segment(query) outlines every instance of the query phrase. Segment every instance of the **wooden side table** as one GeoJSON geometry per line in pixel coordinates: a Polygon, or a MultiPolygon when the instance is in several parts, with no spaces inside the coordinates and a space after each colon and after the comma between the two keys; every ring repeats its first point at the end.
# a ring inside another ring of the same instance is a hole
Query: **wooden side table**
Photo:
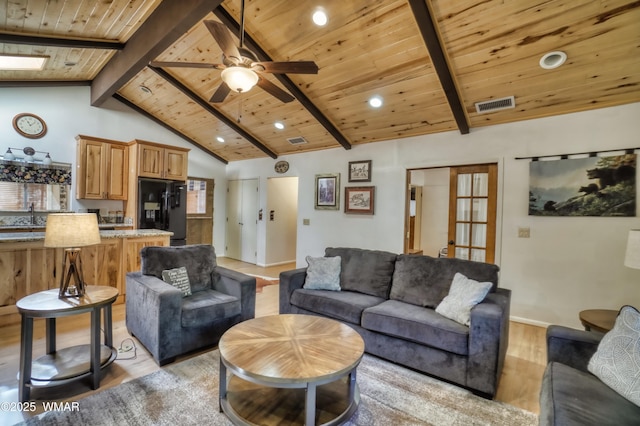
{"type": "Polygon", "coordinates": [[[591,331],[591,330],[605,333],[611,330],[614,326],[618,311],[614,310],[594,309],[589,310],[584,310],[579,313],[580,320],[586,331],[591,331]]]}
{"type": "Polygon", "coordinates": [[[24,402],[29,401],[31,388],[52,386],[64,384],[89,376],[91,379],[92,389],[98,389],[100,381],[100,370],[111,364],[118,354],[112,344],[112,315],[111,306],[118,296],[118,289],[107,286],[87,286],[85,295],[81,297],[58,298],[58,288],[32,294],[20,299],[16,305],[22,317],[19,383],[19,401],[24,402]],[[56,318],[84,313],[91,312],[91,344],[56,350],[56,318]],[[33,318],[46,318],[46,355],[32,362],[33,336],[33,318]],[[101,320],[101,312],[104,312],[104,346],[100,342],[101,320]]]}

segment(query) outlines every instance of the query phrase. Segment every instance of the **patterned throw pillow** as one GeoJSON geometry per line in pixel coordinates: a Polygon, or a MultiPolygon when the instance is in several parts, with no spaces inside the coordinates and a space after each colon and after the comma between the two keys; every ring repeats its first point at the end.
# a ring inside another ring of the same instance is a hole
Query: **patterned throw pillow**
{"type": "Polygon", "coordinates": [[[589,361],[588,370],[600,379],[604,383],[634,404],[640,406],[640,312],[631,306],[623,306],[616,319],[613,329],[604,335],[596,352],[589,361]]]}
{"type": "Polygon", "coordinates": [[[172,285],[177,288],[182,292],[182,296],[185,297],[192,295],[192,293],[189,278],[187,272],[186,267],[180,267],[175,269],[163,270],[162,273],[163,282],[164,281],[172,285]]]}
{"type": "Polygon", "coordinates": [[[315,258],[307,255],[306,260],[308,264],[305,281],[303,288],[315,290],[323,290],[340,291],[341,289],[340,284],[341,256],[329,257],[323,257],[315,258]]]}
{"type": "Polygon", "coordinates": [[[436,312],[445,317],[467,326],[470,326],[470,313],[472,308],[483,300],[493,285],[491,282],[479,282],[468,278],[460,273],[456,273],[454,277],[448,294],[436,308],[436,312]]]}

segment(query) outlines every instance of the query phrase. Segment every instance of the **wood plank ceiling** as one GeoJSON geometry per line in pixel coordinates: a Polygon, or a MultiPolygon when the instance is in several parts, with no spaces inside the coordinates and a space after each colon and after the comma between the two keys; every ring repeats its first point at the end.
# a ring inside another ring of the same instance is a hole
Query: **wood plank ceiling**
{"type": "Polygon", "coordinates": [[[48,56],[44,71],[0,71],[0,86],[92,84],[92,104],[98,106],[112,95],[224,162],[350,146],[385,140],[456,130],[464,134],[480,127],[640,101],[640,1],[624,0],[385,0],[320,0],[316,1],[246,0],[245,45],[265,61],[312,60],[319,66],[319,74],[262,75],[297,98],[285,104],[257,87],[244,94],[232,92],[222,104],[207,102],[221,82],[219,69],[149,67],[149,61],[221,63],[222,52],[202,21],[221,21],[237,35],[241,16],[241,0],[185,0],[180,2],[153,0],[113,0],[109,2],[84,0],[12,0],[0,3],[0,54],[48,56]],[[474,103],[508,96],[515,97],[516,107],[486,114],[477,114],[474,103]],[[561,50],[569,57],[562,67],[546,71],[538,65],[543,53],[561,50]],[[312,24],[311,15],[318,6],[328,13],[328,24],[322,27],[312,24]],[[374,94],[383,98],[383,107],[372,109],[367,100],[374,94]],[[294,146],[286,139],[302,136],[308,142],[294,146]],[[273,126],[277,120],[286,126],[280,131],[273,126]]]}

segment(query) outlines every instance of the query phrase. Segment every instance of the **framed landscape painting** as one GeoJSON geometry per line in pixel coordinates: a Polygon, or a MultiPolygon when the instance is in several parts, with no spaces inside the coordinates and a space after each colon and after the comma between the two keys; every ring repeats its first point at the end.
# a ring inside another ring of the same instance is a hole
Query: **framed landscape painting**
{"type": "Polygon", "coordinates": [[[371,182],[372,160],[364,160],[360,161],[349,162],[349,173],[348,182],[371,182]]]}
{"type": "Polygon", "coordinates": [[[340,173],[336,174],[320,174],[315,176],[315,209],[320,210],[339,210],[340,173]]]}
{"type": "Polygon", "coordinates": [[[595,157],[546,161],[531,161],[530,166],[529,215],[544,216],[598,216],[627,217],[636,215],[636,154],[626,154],[617,156],[595,157]]]}
{"type": "Polygon", "coordinates": [[[345,213],[352,214],[362,214],[373,215],[374,213],[375,186],[368,186],[366,187],[345,187],[345,213]]]}

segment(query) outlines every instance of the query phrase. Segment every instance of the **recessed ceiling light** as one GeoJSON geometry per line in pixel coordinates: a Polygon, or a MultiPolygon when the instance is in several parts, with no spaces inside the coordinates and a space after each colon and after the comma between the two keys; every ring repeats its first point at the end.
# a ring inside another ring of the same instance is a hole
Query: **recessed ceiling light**
{"type": "Polygon", "coordinates": [[[153,94],[152,93],[151,89],[146,86],[142,85],[140,85],[139,88],[142,92],[149,94],[153,94]]]}
{"type": "Polygon", "coordinates": [[[381,97],[377,96],[374,96],[370,98],[368,102],[370,106],[374,108],[378,108],[382,106],[383,102],[383,100],[381,97]]]}
{"type": "Polygon", "coordinates": [[[328,20],[328,18],[326,12],[322,9],[316,9],[312,15],[312,19],[315,24],[319,26],[323,26],[327,24],[328,20]]]}
{"type": "Polygon", "coordinates": [[[65,61],[64,64],[65,66],[72,67],[78,64],[76,63],[78,62],[72,61],[65,61]]]}
{"type": "Polygon", "coordinates": [[[543,55],[538,64],[544,69],[553,69],[557,68],[562,65],[566,61],[567,57],[566,53],[561,51],[554,51],[543,55]]]}
{"type": "Polygon", "coordinates": [[[285,128],[284,124],[281,122],[275,122],[274,125],[277,129],[281,130],[285,128]]]}
{"type": "Polygon", "coordinates": [[[42,56],[22,56],[4,55],[0,55],[0,70],[42,70],[48,57],[42,56]]]}
{"type": "Polygon", "coordinates": [[[225,141],[223,137],[219,136],[217,136],[216,139],[219,143],[224,143],[225,141]]]}

